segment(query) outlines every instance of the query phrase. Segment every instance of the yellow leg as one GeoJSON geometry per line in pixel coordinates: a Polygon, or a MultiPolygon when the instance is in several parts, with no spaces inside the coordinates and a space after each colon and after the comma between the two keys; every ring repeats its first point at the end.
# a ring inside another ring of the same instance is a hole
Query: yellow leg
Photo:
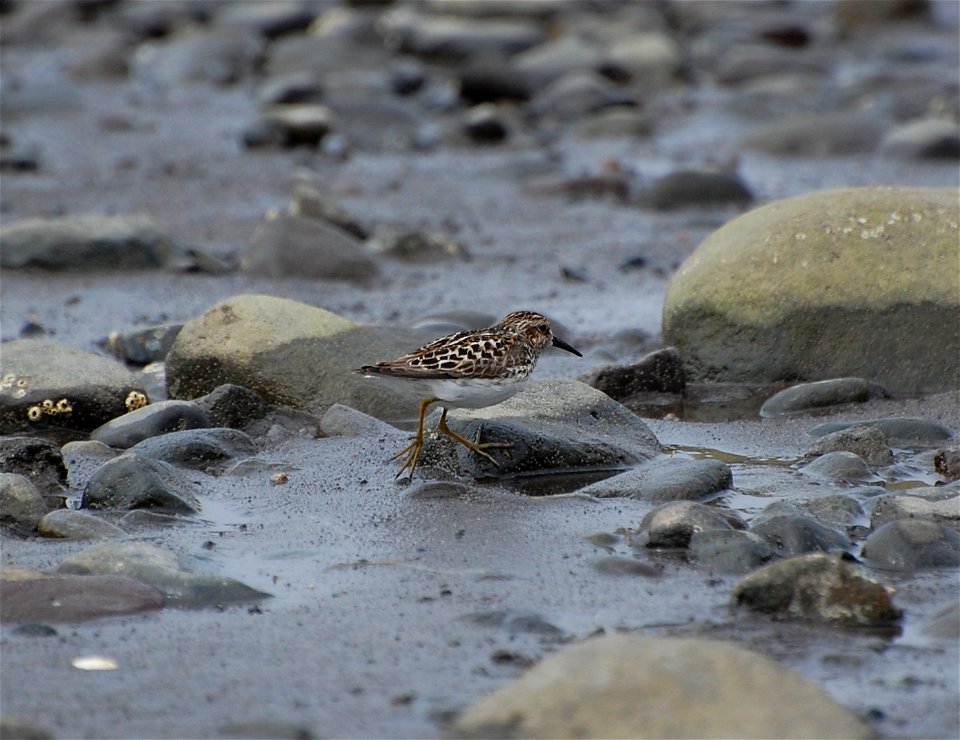
{"type": "Polygon", "coordinates": [[[424,420],[427,409],[430,405],[438,400],[435,398],[425,399],[420,405],[417,432],[412,442],[390,459],[394,460],[408,453],[409,453],[402,466],[394,478],[399,478],[407,468],[410,468],[410,479],[413,477],[423,445],[424,429],[424,420]]]}
{"type": "Polygon", "coordinates": [[[500,464],[489,454],[484,450],[491,448],[509,448],[513,446],[513,443],[503,442],[480,443],[481,432],[481,428],[478,428],[476,439],[472,442],[457,434],[450,429],[446,423],[447,410],[445,407],[439,421],[438,428],[441,432],[455,440],[475,453],[484,457],[500,468],[500,464]]]}

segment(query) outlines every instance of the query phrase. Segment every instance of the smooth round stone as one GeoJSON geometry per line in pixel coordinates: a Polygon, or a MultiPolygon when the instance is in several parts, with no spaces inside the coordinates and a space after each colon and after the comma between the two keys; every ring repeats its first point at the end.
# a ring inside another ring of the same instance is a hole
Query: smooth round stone
{"type": "Polygon", "coordinates": [[[690,556],[700,566],[710,571],[726,573],[746,573],[776,557],[777,553],[771,544],[755,533],[731,529],[713,529],[693,532],[688,545],[690,556]]]}
{"type": "Polygon", "coordinates": [[[936,159],[955,160],[960,159],[960,131],[956,122],[943,119],[922,119],[906,123],[889,132],[881,143],[880,150],[884,155],[911,159],[936,159]]]}
{"type": "Polygon", "coordinates": [[[807,513],[821,523],[828,527],[840,530],[865,523],[866,519],[866,513],[858,501],[850,496],[841,494],[828,494],[808,500],[801,505],[802,510],[807,513]]]}
{"type": "Polygon", "coordinates": [[[808,477],[834,483],[858,485],[875,483],[882,484],[883,479],[873,474],[869,467],[859,456],[851,452],[841,451],[827,453],[815,459],[802,468],[801,472],[808,477]]]}
{"type": "Polygon", "coordinates": [[[634,558],[615,556],[609,556],[595,559],[591,565],[599,572],[604,574],[613,575],[642,576],[655,578],[660,576],[660,570],[654,566],[634,558]]]}
{"type": "Polygon", "coordinates": [[[931,520],[919,519],[898,519],[882,526],[871,534],[864,543],[861,554],[865,562],[874,567],[902,570],[916,570],[930,568],[948,568],[960,566],[960,533],[948,526],[931,520]]]}
{"type": "Polygon", "coordinates": [[[768,541],[775,549],[778,555],[788,556],[814,552],[846,552],[852,545],[844,534],[825,526],[810,518],[802,516],[781,515],[771,517],[751,526],[750,531],[768,541]]]}
{"type": "Polygon", "coordinates": [[[209,415],[212,427],[240,429],[253,421],[263,418],[268,412],[271,406],[259,394],[245,387],[232,384],[223,384],[204,396],[193,399],[194,404],[209,415]]]}
{"type": "Polygon", "coordinates": [[[224,428],[211,428],[209,429],[191,429],[169,433],[147,439],[130,448],[129,453],[159,460],[178,466],[202,469],[215,468],[236,458],[246,458],[255,455],[259,449],[250,437],[240,430],[224,428]]]}
{"type": "Polygon", "coordinates": [[[466,134],[476,143],[487,144],[499,143],[505,140],[509,134],[509,128],[496,106],[485,103],[473,107],[464,114],[463,121],[463,128],[466,134]]]}
{"type": "Polygon", "coordinates": [[[760,409],[760,416],[766,418],[775,418],[783,415],[842,404],[866,402],[870,397],[870,385],[865,379],[849,377],[832,379],[795,385],[777,393],[767,400],[760,409]]]}
{"type": "MultiPolygon", "coordinates": [[[[710,530],[724,530],[733,529],[731,522],[717,510],[692,501],[677,501],[660,506],[648,513],[640,523],[639,532],[647,547],[682,548],[687,547],[694,533],[710,530]]],[[[740,528],[745,528],[745,524],[740,521],[740,528]]]]}
{"type": "Polygon", "coordinates": [[[895,623],[902,613],[893,606],[887,588],[838,556],[815,553],[794,557],[769,564],[746,576],[737,583],[732,592],[732,601],[735,606],[782,617],[855,625],[875,626],[895,623]]]}
{"type": "Polygon", "coordinates": [[[735,173],[688,170],[682,170],[661,177],[639,196],[639,204],[655,210],[664,211],[686,208],[700,208],[733,205],[745,206],[753,200],[753,194],[742,178],[735,173]]]}
{"type": "Polygon", "coordinates": [[[732,487],[732,472],[724,462],[712,459],[690,460],[681,458],[657,457],[637,468],[579,489],[581,494],[599,497],[621,497],[660,502],[701,499],[732,487]]]}
{"type": "Polygon", "coordinates": [[[38,529],[41,535],[47,537],[71,539],[98,539],[110,537],[120,537],[126,534],[122,529],[88,512],[68,509],[57,509],[46,514],[39,522],[38,529]]]}
{"type": "Polygon", "coordinates": [[[665,348],[648,354],[635,363],[625,366],[609,366],[593,371],[581,379],[593,387],[620,401],[638,393],[651,392],[681,393],[685,386],[685,374],[679,353],[673,348],[665,348]]]}
{"type": "Polygon", "coordinates": [[[871,528],[875,530],[887,523],[899,519],[926,519],[949,525],[956,529],[960,529],[960,497],[955,490],[946,490],[940,487],[918,489],[911,489],[902,493],[887,494],[874,498],[870,522],[871,528]]]}
{"type": "Polygon", "coordinates": [[[953,430],[939,423],[919,418],[904,418],[889,418],[851,422],[827,422],[816,426],[808,432],[816,438],[854,427],[871,426],[879,428],[887,438],[889,443],[898,446],[935,446],[954,439],[956,435],[953,430]]]}
{"type": "Polygon", "coordinates": [[[204,428],[211,426],[211,421],[207,413],[196,404],[189,401],[168,400],[159,402],[137,409],[112,420],[94,430],[90,435],[92,439],[116,448],[127,449],[147,439],[179,430],[204,428]]]}

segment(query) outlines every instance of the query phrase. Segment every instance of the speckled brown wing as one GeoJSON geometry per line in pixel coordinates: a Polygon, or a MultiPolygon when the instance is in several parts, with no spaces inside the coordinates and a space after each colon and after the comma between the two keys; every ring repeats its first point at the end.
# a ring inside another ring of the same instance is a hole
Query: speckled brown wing
{"type": "Polygon", "coordinates": [[[509,371],[517,361],[529,356],[529,349],[519,334],[505,334],[491,330],[485,330],[461,332],[438,339],[414,351],[391,360],[360,368],[357,372],[401,377],[431,379],[494,378],[515,374],[509,371]]]}

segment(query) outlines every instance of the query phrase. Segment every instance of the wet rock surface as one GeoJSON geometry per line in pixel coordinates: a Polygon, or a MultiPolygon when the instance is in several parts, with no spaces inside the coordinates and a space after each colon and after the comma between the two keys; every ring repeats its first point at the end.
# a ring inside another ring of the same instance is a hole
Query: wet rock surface
{"type": "MultiPolygon", "coordinates": [[[[482,0],[189,3],[0,1],[3,304],[0,325],[0,462],[35,486],[47,510],[34,531],[2,531],[2,734],[66,737],[164,736],[439,737],[468,707],[603,632],[663,643],[696,639],[678,682],[665,681],[664,660],[649,661],[650,688],[616,705],[643,714],[624,734],[742,735],[755,710],[787,706],[803,716],[752,733],[785,736],[841,707],[844,718],[809,735],[957,736],[957,577],[950,560],[960,375],[956,362],[957,86],[957,13],[951,2],[721,3],[523,3],[482,0]],[[349,371],[521,309],[544,311],[583,357],[545,351],[531,382],[549,390],[522,410],[450,411],[451,426],[495,440],[506,434],[528,464],[505,473],[461,448],[427,436],[435,461],[408,484],[393,479],[420,400],[408,387],[384,385],[349,371]],[[145,404],[190,401],[210,418],[204,429],[152,429],[138,442],[172,463],[137,454],[128,479],[151,470],[197,513],[118,508],[76,509],[90,481],[125,450],[90,440],[90,431],[145,404]],[[892,596],[901,620],[860,630],[820,617],[869,616],[871,587],[831,567],[780,583],[792,595],[779,619],[729,608],[738,579],[817,543],[892,596]],[[726,285],[735,321],[695,315],[693,338],[669,348],[674,291],[695,264],[704,280],[694,299],[726,285]],[[870,390],[772,417],[757,414],[772,394],[802,383],[860,377],[870,390]],[[713,651],[740,645],[767,656],[763,685],[709,699],[689,677],[734,690],[753,670],[721,656],[728,673],[711,673],[713,651]],[[870,477],[810,475],[809,463],[838,451],[857,455],[870,477]],[[640,522],[665,503],[680,515],[662,526],[663,546],[646,547],[640,522]],[[785,673],[834,701],[801,710],[785,673]],[[54,573],[78,558],[121,576],[54,573]],[[704,264],[700,247],[723,238],[732,258],[704,264]],[[20,568],[36,582],[9,599],[7,576],[20,568]],[[713,375],[701,375],[706,351],[727,350],[713,375]],[[649,497],[631,498],[625,485],[656,480],[649,497]],[[793,220],[773,218],[800,202],[813,206],[793,220]],[[569,382],[600,379],[602,399],[569,382]],[[700,721],[680,731],[650,722],[700,721]],[[675,704],[651,704],[668,685],[675,704]],[[131,569],[171,595],[128,578],[131,569]],[[67,604],[79,617],[62,627],[67,604]]],[[[613,719],[577,658],[568,704],[613,719]]],[[[657,647],[635,658],[621,645],[596,659],[633,677],[657,647]]],[[[586,735],[569,722],[542,735],[586,735]]]]}

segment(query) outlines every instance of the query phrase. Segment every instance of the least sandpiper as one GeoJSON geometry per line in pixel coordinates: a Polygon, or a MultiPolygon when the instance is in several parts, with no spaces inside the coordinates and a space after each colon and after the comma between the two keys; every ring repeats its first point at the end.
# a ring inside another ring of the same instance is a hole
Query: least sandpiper
{"type": "Polygon", "coordinates": [[[452,431],[446,424],[447,411],[452,408],[480,408],[500,403],[520,391],[531,374],[542,351],[550,344],[579,356],[580,352],[553,334],[550,323],[542,314],[528,311],[518,311],[508,315],[496,325],[485,329],[460,332],[442,337],[414,351],[392,360],[364,366],[355,371],[367,376],[395,379],[416,390],[421,398],[416,435],[408,446],[393,456],[391,460],[407,455],[396,477],[409,468],[412,480],[424,443],[424,418],[429,406],[438,402],[443,409],[438,426],[439,431],[499,466],[496,460],[484,450],[496,447],[511,447],[511,443],[480,443],[480,430],[473,442],[452,431]]]}

